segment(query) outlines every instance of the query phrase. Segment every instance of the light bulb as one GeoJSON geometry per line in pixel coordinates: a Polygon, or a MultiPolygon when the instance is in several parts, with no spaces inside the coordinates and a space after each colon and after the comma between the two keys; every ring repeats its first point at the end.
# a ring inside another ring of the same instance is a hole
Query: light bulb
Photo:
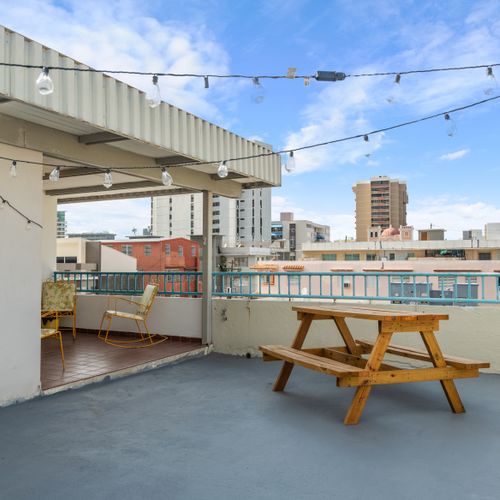
{"type": "Polygon", "coordinates": [[[55,167],[51,172],[49,176],[49,180],[52,182],[56,182],[59,180],[60,176],[60,167],[55,167]]]}
{"type": "Polygon", "coordinates": [[[169,173],[166,168],[162,168],[162,174],[161,174],[163,186],[164,185],[168,187],[171,186],[173,182],[173,178],[172,177],[169,173]]]}
{"type": "Polygon", "coordinates": [[[54,89],[54,84],[52,80],[49,75],[49,70],[47,67],[43,67],[42,71],[39,75],[36,81],[36,86],[38,90],[41,95],[49,95],[53,93],[54,89]]]}
{"type": "Polygon", "coordinates": [[[488,67],[486,71],[486,73],[488,80],[488,87],[484,89],[484,94],[489,95],[491,95],[498,92],[499,88],[499,86],[494,74],[493,71],[492,67],[488,67]]]}
{"type": "Polygon", "coordinates": [[[160,88],[158,82],[158,75],[153,75],[152,79],[152,83],[149,89],[146,93],[146,101],[149,107],[153,109],[158,107],[161,103],[161,97],[160,88]]]}
{"type": "Polygon", "coordinates": [[[3,197],[1,200],[0,207],[0,209],[4,209],[7,204],[7,199],[6,201],[3,197]]]}
{"type": "Polygon", "coordinates": [[[13,160],[11,164],[10,171],[10,176],[12,177],[16,177],[17,175],[17,161],[15,160],[13,160]]]}
{"type": "Polygon", "coordinates": [[[263,102],[265,98],[265,89],[260,82],[259,78],[257,77],[253,77],[252,80],[253,84],[253,88],[251,96],[252,101],[257,104],[259,104],[263,102]]]}
{"type": "Polygon", "coordinates": [[[224,178],[227,177],[229,172],[226,163],[226,161],[222,161],[219,165],[217,172],[217,174],[220,178],[224,178]]]}
{"type": "Polygon", "coordinates": [[[296,167],[294,155],[294,151],[290,151],[289,157],[287,162],[285,166],[285,170],[290,173],[295,171],[296,167]]]}
{"type": "Polygon", "coordinates": [[[109,189],[112,185],[113,183],[112,178],[112,174],[110,170],[109,169],[104,173],[104,177],[103,186],[107,189],[109,189]]]}
{"type": "Polygon", "coordinates": [[[204,88],[207,89],[209,88],[209,78],[208,76],[204,76],[204,88]]]}
{"type": "Polygon", "coordinates": [[[32,224],[31,220],[28,219],[26,225],[26,230],[31,230],[32,226],[32,224]]]}
{"type": "Polygon", "coordinates": [[[454,137],[452,136],[456,135],[457,129],[456,124],[447,112],[444,116],[445,120],[446,120],[447,126],[446,132],[449,137],[454,137]]]}
{"type": "Polygon", "coordinates": [[[391,94],[386,98],[386,101],[390,104],[394,104],[399,99],[400,91],[401,93],[400,87],[401,75],[397,74],[395,77],[394,81],[394,85],[393,85],[391,94]]]}

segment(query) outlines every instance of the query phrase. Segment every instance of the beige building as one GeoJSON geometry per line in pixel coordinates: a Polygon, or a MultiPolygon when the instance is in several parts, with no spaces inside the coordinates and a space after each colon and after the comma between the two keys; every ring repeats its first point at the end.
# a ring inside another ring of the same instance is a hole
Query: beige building
{"type": "Polygon", "coordinates": [[[473,260],[500,260],[500,240],[488,240],[484,239],[474,240],[442,240],[410,241],[382,240],[365,242],[351,241],[345,242],[341,241],[320,243],[305,243],[302,247],[303,260],[352,261],[396,261],[431,258],[444,260],[451,259],[472,261],[473,260]]]}
{"type": "Polygon", "coordinates": [[[406,183],[398,180],[383,176],[379,176],[370,179],[369,181],[362,181],[355,184],[352,188],[356,198],[356,241],[368,241],[375,228],[380,228],[383,230],[392,226],[396,228],[402,226],[406,226],[406,208],[408,201],[408,197],[406,183]]]}

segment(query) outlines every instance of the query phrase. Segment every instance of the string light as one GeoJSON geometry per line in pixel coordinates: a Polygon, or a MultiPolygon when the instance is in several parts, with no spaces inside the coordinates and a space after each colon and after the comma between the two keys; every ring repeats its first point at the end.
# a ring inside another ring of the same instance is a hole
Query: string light
{"type": "Polygon", "coordinates": [[[363,138],[365,142],[369,142],[369,137],[368,135],[364,135],[363,138]]]}
{"type": "Polygon", "coordinates": [[[60,176],[60,167],[55,167],[51,172],[49,176],[49,180],[52,182],[56,182],[59,180],[60,176]]]}
{"type": "MultiPolygon", "coordinates": [[[[221,164],[236,161],[242,161],[273,156],[277,155],[293,153],[299,151],[311,149],[358,139],[412,125],[440,117],[444,117],[446,121],[451,121],[450,114],[469,109],[500,99],[500,95],[498,95],[459,107],[430,115],[363,133],[306,145],[294,148],[255,154],[245,156],[233,157],[222,160],[200,161],[187,162],[169,165],[169,168],[180,167],[197,167],[207,165],[221,164]]],[[[88,168],[93,170],[89,175],[95,174],[95,165],[75,164],[69,164],[65,165],[34,161],[17,159],[18,160],[8,157],[0,156],[0,160],[43,166],[66,168],[88,168]]],[[[161,168],[153,165],[119,166],[115,165],[112,169],[121,170],[137,170],[161,168]]]]}
{"type": "Polygon", "coordinates": [[[29,218],[18,209],[14,206],[6,199],[2,196],[0,194],[0,208],[3,209],[6,207],[8,207],[18,214],[20,216],[25,219],[26,223],[26,229],[31,229],[33,225],[34,225],[42,229],[43,229],[43,226],[37,222],[34,221],[29,218]]]}
{"type": "Polygon", "coordinates": [[[296,167],[295,159],[294,155],[294,151],[293,150],[289,152],[289,157],[287,162],[285,166],[285,170],[290,173],[295,171],[296,167]]]}
{"type": "Polygon", "coordinates": [[[207,89],[209,88],[209,78],[208,76],[204,76],[204,88],[207,89]]]}
{"type": "Polygon", "coordinates": [[[224,178],[227,177],[229,172],[226,163],[226,161],[221,161],[218,168],[217,173],[217,174],[220,178],[224,178]]]}
{"type": "Polygon", "coordinates": [[[265,90],[260,81],[258,77],[255,77],[252,79],[253,85],[252,100],[257,104],[259,104],[263,102],[265,98],[265,90]]]}
{"type": "Polygon", "coordinates": [[[49,80],[52,84],[52,89],[49,93],[53,91],[53,85],[52,81],[48,75],[49,70],[80,72],[89,72],[113,74],[125,74],[129,75],[156,76],[178,77],[185,78],[228,78],[251,79],[257,77],[260,79],[285,79],[306,78],[315,79],[318,81],[338,81],[350,78],[388,76],[419,74],[438,72],[459,71],[477,69],[484,69],[498,67],[500,63],[463,66],[444,67],[425,69],[419,69],[404,71],[395,71],[345,74],[347,73],[331,71],[319,71],[312,75],[296,75],[296,68],[289,68],[286,75],[256,75],[234,74],[208,74],[186,73],[158,72],[147,72],[141,71],[119,70],[98,69],[87,67],[44,66],[39,65],[4,62],[0,62],[0,66],[34,69],[42,69],[39,79],[43,75],[45,80],[49,80]]]}
{"type": "Polygon", "coordinates": [[[107,169],[104,174],[103,186],[107,189],[108,189],[113,185],[112,174],[110,169],[107,169]]]}
{"type": "Polygon", "coordinates": [[[489,66],[486,70],[486,74],[488,79],[488,87],[483,92],[487,95],[491,95],[496,92],[498,91],[498,83],[493,72],[493,68],[489,66]]]}
{"type": "Polygon", "coordinates": [[[444,118],[447,123],[447,129],[446,129],[448,137],[453,137],[456,133],[457,127],[456,129],[456,124],[452,118],[451,117],[449,113],[444,113],[444,118]]]}
{"type": "Polygon", "coordinates": [[[10,176],[12,177],[16,177],[17,175],[17,161],[13,159],[10,168],[10,176]]]}
{"type": "Polygon", "coordinates": [[[52,94],[54,91],[54,84],[52,80],[49,75],[49,67],[42,67],[42,71],[39,75],[36,81],[36,86],[40,94],[44,96],[52,94]]]}
{"type": "Polygon", "coordinates": [[[153,109],[158,107],[161,103],[161,94],[159,85],[158,80],[158,75],[154,74],[152,78],[152,83],[150,87],[146,93],[146,101],[149,107],[153,109]]]}
{"type": "Polygon", "coordinates": [[[172,185],[173,181],[173,179],[169,172],[167,171],[166,167],[163,167],[161,176],[163,185],[169,187],[172,185]]]}
{"type": "Polygon", "coordinates": [[[391,104],[394,104],[397,100],[399,96],[400,90],[401,73],[400,75],[399,73],[395,75],[394,84],[392,88],[392,94],[386,98],[386,101],[391,104]]]}

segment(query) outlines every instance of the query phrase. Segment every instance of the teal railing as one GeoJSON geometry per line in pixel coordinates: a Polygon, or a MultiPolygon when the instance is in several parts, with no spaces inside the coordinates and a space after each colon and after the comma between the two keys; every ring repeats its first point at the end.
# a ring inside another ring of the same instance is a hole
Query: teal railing
{"type": "MultiPolygon", "coordinates": [[[[351,301],[387,301],[395,303],[414,303],[470,305],[484,303],[500,303],[500,273],[424,273],[402,272],[213,272],[213,295],[219,297],[229,297],[344,300],[351,301]]],[[[71,272],[54,272],[54,278],[75,281],[78,291],[102,294],[119,294],[134,295],[141,294],[145,286],[151,282],[159,283],[159,294],[166,296],[185,296],[198,297],[202,295],[201,272],[136,272],[132,273],[116,272],[93,272],[73,271],[71,272]]]]}

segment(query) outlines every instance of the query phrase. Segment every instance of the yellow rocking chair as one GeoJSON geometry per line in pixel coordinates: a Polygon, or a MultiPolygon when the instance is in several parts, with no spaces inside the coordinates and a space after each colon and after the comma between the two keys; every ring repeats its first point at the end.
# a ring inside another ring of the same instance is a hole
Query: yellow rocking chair
{"type": "Polygon", "coordinates": [[[128,348],[137,348],[150,347],[168,339],[168,337],[150,333],[146,321],[158,291],[158,284],[148,284],[140,300],[136,301],[121,297],[115,297],[114,309],[110,309],[105,311],[102,317],[99,330],[98,337],[106,343],[117,347],[128,348]],[[110,331],[113,317],[132,320],[135,321],[138,332],[138,338],[130,339],[118,339],[110,337],[110,331]],[[136,312],[117,311],[117,303],[119,300],[129,304],[137,306],[136,312]],[[105,334],[103,332],[103,325],[106,318],[108,322],[105,334]],[[141,321],[144,326],[145,333],[142,331],[140,325],[141,321]]]}

